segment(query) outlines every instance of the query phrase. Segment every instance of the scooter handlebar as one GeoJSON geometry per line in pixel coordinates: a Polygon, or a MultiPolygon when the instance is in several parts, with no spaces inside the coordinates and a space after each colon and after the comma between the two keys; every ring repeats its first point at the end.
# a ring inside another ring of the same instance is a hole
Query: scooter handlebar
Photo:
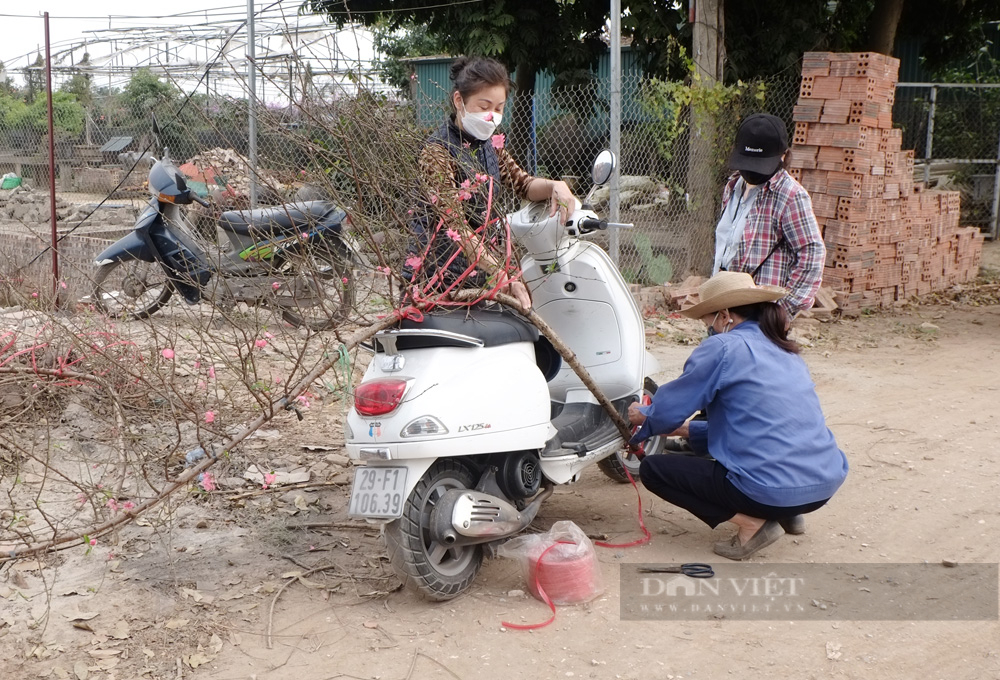
{"type": "Polygon", "coordinates": [[[193,201],[204,207],[208,208],[212,207],[210,203],[196,194],[191,192],[190,196],[193,201]]]}
{"type": "Polygon", "coordinates": [[[595,219],[591,218],[584,218],[579,221],[578,226],[582,234],[598,230],[605,230],[609,228],[633,228],[635,224],[627,223],[611,223],[606,220],[595,219]]]}
{"type": "Polygon", "coordinates": [[[603,230],[607,228],[608,222],[604,220],[589,218],[583,218],[578,223],[578,227],[581,233],[585,233],[597,230],[603,230]]]}

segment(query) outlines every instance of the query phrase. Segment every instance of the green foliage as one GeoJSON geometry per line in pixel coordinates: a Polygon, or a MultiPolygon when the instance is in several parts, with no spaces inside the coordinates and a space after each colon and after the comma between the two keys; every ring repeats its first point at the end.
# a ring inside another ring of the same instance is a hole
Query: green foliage
{"type": "Polygon", "coordinates": [[[672,263],[665,255],[654,255],[649,237],[645,234],[637,233],[634,237],[633,242],[642,262],[641,268],[634,278],[628,280],[640,280],[649,285],[663,285],[671,280],[674,270],[672,263]]]}
{"type": "Polygon", "coordinates": [[[374,46],[377,54],[382,55],[376,62],[376,67],[384,82],[388,83],[404,94],[409,92],[410,82],[413,71],[411,66],[401,60],[408,58],[440,54],[445,51],[443,40],[429,33],[426,24],[411,24],[398,28],[391,28],[388,23],[383,21],[373,26],[374,46]]]}
{"type": "Polygon", "coordinates": [[[534,74],[543,68],[556,73],[571,69],[592,67],[606,47],[601,39],[610,6],[605,0],[497,0],[485,3],[442,3],[437,0],[413,0],[403,9],[390,0],[309,0],[308,7],[315,12],[328,15],[339,25],[359,20],[370,26],[379,26],[387,32],[421,26],[426,35],[437,43],[438,50],[453,54],[471,54],[493,56],[517,71],[521,82],[533,88],[534,74]]]}
{"type": "Polygon", "coordinates": [[[89,108],[93,102],[92,77],[87,74],[74,74],[72,78],[60,87],[60,91],[73,95],[80,104],[85,108],[89,108]]]}
{"type": "MultiPolygon", "coordinates": [[[[17,96],[0,92],[0,128],[27,130],[38,133],[44,133],[48,128],[47,114],[48,108],[45,94],[38,96],[29,105],[17,96]]],[[[57,131],[70,134],[79,134],[83,129],[85,117],[84,109],[72,94],[64,92],[54,92],[53,97],[53,123],[57,131]]]]}
{"type": "Polygon", "coordinates": [[[7,73],[3,62],[0,60],[0,94],[14,94],[16,90],[14,86],[13,82],[7,73]]]}
{"type": "Polygon", "coordinates": [[[23,120],[26,116],[27,105],[22,98],[12,93],[0,92],[0,128],[13,129],[15,121],[23,120]]]}
{"type": "MultiPolygon", "coordinates": [[[[748,96],[760,106],[766,100],[766,85],[760,81],[751,89],[742,81],[737,81],[735,85],[725,85],[719,81],[706,85],[692,69],[690,77],[691,83],[673,80],[650,79],[644,83],[640,93],[640,105],[643,111],[654,120],[653,125],[655,132],[652,136],[659,155],[666,160],[671,159],[676,142],[689,127],[691,119],[699,120],[707,116],[716,123],[713,127],[717,130],[725,130],[734,126],[741,107],[736,105],[748,96]],[[685,115],[688,110],[695,115],[685,115]]],[[[722,148],[728,151],[728,144],[723,144],[722,148]]]]}
{"type": "Polygon", "coordinates": [[[121,96],[122,105],[136,114],[147,114],[165,109],[164,105],[172,104],[179,99],[180,93],[176,88],[169,84],[163,82],[148,69],[144,68],[135,72],[126,86],[121,96]]]}

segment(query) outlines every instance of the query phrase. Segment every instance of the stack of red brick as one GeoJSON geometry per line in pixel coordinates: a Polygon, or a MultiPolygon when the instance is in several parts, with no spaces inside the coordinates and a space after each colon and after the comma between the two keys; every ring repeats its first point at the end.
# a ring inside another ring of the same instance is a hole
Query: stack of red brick
{"type": "Polygon", "coordinates": [[[929,190],[920,182],[913,182],[913,150],[901,151],[901,130],[892,128],[892,111],[899,60],[874,53],[805,53],[799,99],[794,111],[795,126],[789,171],[808,191],[828,249],[822,284],[836,290],[838,304],[847,313],[856,313],[862,309],[890,306],[895,302],[973,279],[978,274],[984,237],[977,228],[959,226],[959,192],[929,190]]]}

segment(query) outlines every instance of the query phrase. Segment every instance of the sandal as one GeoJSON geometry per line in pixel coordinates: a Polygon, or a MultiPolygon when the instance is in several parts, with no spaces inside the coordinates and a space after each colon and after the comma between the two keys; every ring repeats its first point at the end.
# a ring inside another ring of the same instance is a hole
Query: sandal
{"type": "Polygon", "coordinates": [[[714,546],[714,552],[719,555],[731,560],[743,560],[778,540],[785,532],[780,523],[775,520],[768,520],[763,525],[745,544],[740,544],[738,531],[730,540],[717,542],[714,546]]]}

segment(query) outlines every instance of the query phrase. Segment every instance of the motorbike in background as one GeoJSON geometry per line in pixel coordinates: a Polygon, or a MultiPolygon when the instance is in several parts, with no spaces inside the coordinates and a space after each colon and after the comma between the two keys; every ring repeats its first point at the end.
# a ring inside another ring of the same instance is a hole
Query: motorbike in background
{"type": "Polygon", "coordinates": [[[211,207],[191,189],[165,149],[162,157],[151,164],[148,181],[151,198],[130,232],[102,252],[96,259],[97,270],[92,299],[97,308],[114,318],[146,319],[162,308],[176,291],[191,305],[205,299],[222,304],[241,302],[278,309],[289,324],[322,331],[343,322],[355,304],[356,293],[355,266],[364,259],[347,231],[351,222],[346,212],[330,201],[310,201],[286,204],[249,211],[224,211],[218,222],[222,246],[200,238],[181,206],[197,203],[211,207]]]}

